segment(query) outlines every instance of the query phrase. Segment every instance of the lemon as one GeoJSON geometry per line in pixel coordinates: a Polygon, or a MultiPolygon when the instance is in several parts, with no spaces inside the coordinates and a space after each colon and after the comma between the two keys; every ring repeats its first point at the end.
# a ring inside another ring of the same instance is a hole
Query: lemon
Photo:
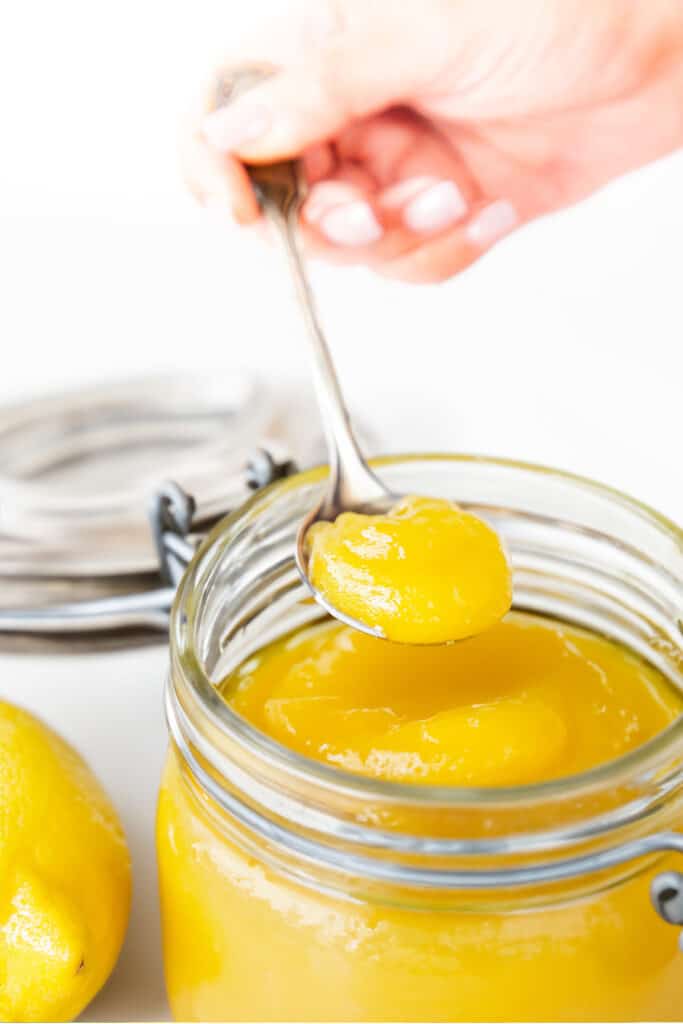
{"type": "Polygon", "coordinates": [[[130,902],[130,861],[122,828],[106,794],[84,761],[69,745],[30,713],[0,700],[0,1019],[4,1021],[65,1021],[75,1018],[103,985],[115,963],[125,934],[130,902]]]}

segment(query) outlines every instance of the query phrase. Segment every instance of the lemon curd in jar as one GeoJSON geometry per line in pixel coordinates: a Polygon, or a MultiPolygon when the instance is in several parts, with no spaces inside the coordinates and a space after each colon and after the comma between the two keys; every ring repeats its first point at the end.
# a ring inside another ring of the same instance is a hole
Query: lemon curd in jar
{"type": "Polygon", "coordinates": [[[681,697],[659,673],[614,643],[574,628],[534,616],[514,614],[481,635],[459,643],[428,648],[390,644],[332,621],[316,625],[275,643],[240,667],[223,685],[223,695],[240,714],[285,746],[343,769],[393,781],[452,786],[504,786],[523,785],[578,773],[624,754],[663,730],[681,711],[681,697]]]}
{"type": "MultiPolygon", "coordinates": [[[[675,1019],[683,1013],[683,966],[677,957],[675,931],[654,915],[643,878],[595,895],[505,914],[454,911],[435,898],[425,906],[384,899],[364,902],[303,882],[227,838],[218,821],[200,811],[174,754],[168,760],[159,809],[160,850],[168,983],[174,1014],[181,1019],[418,1020],[675,1019]]],[[[663,730],[681,712],[681,697],[662,675],[622,647],[585,631],[531,615],[513,614],[486,633],[456,645],[428,648],[393,645],[329,621],[299,630],[250,658],[222,684],[223,697],[246,719],[290,749],[350,772],[417,785],[490,786],[527,784],[579,772],[624,754],[663,730]]]]}
{"type": "Polygon", "coordinates": [[[683,962],[677,926],[656,893],[674,891],[683,851],[683,649],[680,626],[683,597],[683,536],[677,527],[638,503],[595,483],[541,468],[461,456],[402,456],[377,463],[392,494],[438,494],[487,521],[503,541],[514,576],[515,610],[477,635],[448,646],[392,644],[324,619],[299,577],[293,557],[298,526],[324,492],[322,473],[305,473],[264,490],[215,530],[182,579],[173,611],[167,713],[172,740],[160,792],[157,839],[167,988],[173,1015],[182,1020],[510,1021],[683,1020],[683,962]]]}

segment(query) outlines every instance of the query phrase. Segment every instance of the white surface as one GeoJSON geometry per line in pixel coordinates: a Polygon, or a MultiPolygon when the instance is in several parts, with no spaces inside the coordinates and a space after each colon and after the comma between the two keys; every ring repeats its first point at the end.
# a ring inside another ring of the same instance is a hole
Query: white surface
{"type": "Polygon", "coordinates": [[[86,1021],[159,1021],[168,1019],[162,969],[153,829],[156,795],[166,744],[162,705],[162,695],[167,663],[167,651],[163,646],[99,655],[3,656],[0,696],[14,700],[38,714],[77,747],[94,769],[110,794],[122,818],[132,856],[134,883],[132,911],[128,932],[121,958],[106,987],[82,1015],[86,1021]]]}
{"type": "MultiPolygon", "coordinates": [[[[282,379],[298,379],[306,372],[299,327],[276,256],[226,224],[196,210],[180,184],[175,159],[175,121],[180,104],[204,76],[216,46],[259,15],[265,3],[120,1],[116,4],[24,2],[4,5],[0,17],[0,276],[1,400],[87,380],[145,370],[248,363],[282,379]]],[[[683,155],[631,177],[582,206],[515,236],[460,279],[438,288],[412,289],[353,272],[321,268],[316,274],[322,307],[349,397],[381,431],[387,449],[455,449],[511,455],[583,472],[635,493],[679,520],[683,517],[680,463],[682,340],[681,264],[683,155]]],[[[154,798],[165,739],[160,700],[165,653],[159,649],[93,659],[3,658],[0,694],[36,708],[85,753],[114,797],[128,829],[135,866],[135,906],[125,953],[110,985],[86,1014],[87,1020],[159,1019],[166,1013],[161,981],[153,849],[154,798]]]]}

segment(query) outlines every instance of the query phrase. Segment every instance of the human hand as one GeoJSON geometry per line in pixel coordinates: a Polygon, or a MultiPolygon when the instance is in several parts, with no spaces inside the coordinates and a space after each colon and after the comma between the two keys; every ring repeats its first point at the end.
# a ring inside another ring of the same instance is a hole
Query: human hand
{"type": "Polygon", "coordinates": [[[185,165],[192,188],[203,200],[231,208],[238,222],[249,224],[260,214],[240,160],[263,162],[292,156],[302,157],[310,191],[302,212],[302,228],[309,247],[329,260],[366,263],[383,274],[408,281],[437,282],[456,274],[513,229],[546,213],[574,203],[620,175],[683,145],[683,6],[679,0],[600,0],[402,0],[315,0],[289,15],[254,52],[233,55],[236,63],[269,63],[279,72],[217,112],[202,113],[191,126],[185,142],[185,165]]]}

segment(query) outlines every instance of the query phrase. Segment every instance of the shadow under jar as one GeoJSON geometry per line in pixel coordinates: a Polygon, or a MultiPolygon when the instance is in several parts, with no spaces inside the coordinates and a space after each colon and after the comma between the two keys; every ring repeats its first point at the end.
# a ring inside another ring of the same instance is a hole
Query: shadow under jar
{"type": "MultiPolygon", "coordinates": [[[[159,801],[158,842],[166,978],[173,1014],[183,1020],[673,1020],[683,1018],[683,954],[677,948],[681,902],[678,868],[683,862],[683,719],[622,758],[578,775],[523,787],[467,789],[414,786],[351,775],[288,750],[238,716],[215,689],[230,671],[268,643],[322,615],[300,583],[293,560],[295,530],[320,495],[324,474],[315,470],[272,486],[256,496],[212,532],[181,582],[173,613],[167,711],[172,740],[159,801]]],[[[516,463],[465,457],[415,456],[376,460],[377,470],[395,493],[419,493],[452,498],[490,521],[505,539],[514,570],[515,608],[576,624],[617,641],[644,658],[680,688],[683,681],[683,535],[675,526],[629,498],[583,479],[516,463]]]]}

